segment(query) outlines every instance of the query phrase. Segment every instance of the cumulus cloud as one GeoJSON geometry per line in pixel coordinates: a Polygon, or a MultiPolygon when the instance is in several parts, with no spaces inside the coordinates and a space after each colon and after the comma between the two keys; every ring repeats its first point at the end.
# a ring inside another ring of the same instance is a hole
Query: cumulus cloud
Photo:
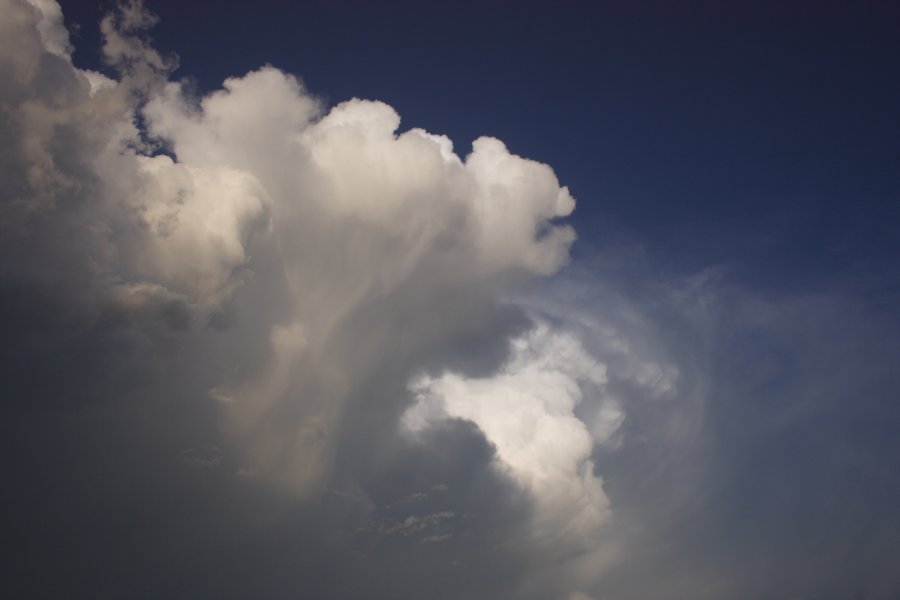
{"type": "MultiPolygon", "coordinates": [[[[295,77],[269,66],[226,80],[220,90],[198,97],[171,76],[178,61],[153,49],[145,32],[157,19],[133,1],[102,20],[104,74],[75,67],[59,7],[49,0],[1,0],[0,71],[3,75],[0,231],[0,269],[10,330],[6,377],[25,390],[31,377],[62,355],[79,357],[71,368],[60,364],[53,394],[33,394],[27,401],[48,404],[47,395],[116,403],[98,372],[110,372],[152,395],[177,394],[213,401],[222,440],[180,452],[175,462],[205,473],[229,472],[287,494],[298,503],[311,502],[334,483],[361,490],[370,469],[398,469],[397,447],[413,451],[397,434],[402,413],[415,401],[406,422],[430,404],[440,404],[443,417],[469,420],[494,447],[474,444],[471,432],[446,423],[429,423],[429,445],[449,431],[481,451],[477,460],[495,467],[482,489],[495,489],[492,512],[512,485],[534,501],[530,521],[532,544],[574,545],[578,552],[588,551],[611,509],[590,457],[595,445],[609,441],[623,418],[615,403],[603,403],[604,426],[589,428],[574,412],[589,385],[592,394],[604,386],[604,370],[575,339],[545,323],[536,326],[510,298],[535,278],[550,275],[566,264],[575,231],[559,221],[574,210],[574,199],[549,166],[515,155],[497,138],[479,137],[466,157],[457,155],[449,138],[416,128],[403,130],[397,112],[383,102],[355,99],[328,108],[295,77]]],[[[458,545],[454,501],[467,486],[437,478],[418,488],[431,490],[416,501],[430,511],[382,522],[371,531],[391,537],[412,537],[429,546],[458,545]]]]}
{"type": "Polygon", "coordinates": [[[591,456],[595,443],[601,444],[610,439],[622,417],[620,408],[609,404],[600,409],[614,425],[599,433],[605,437],[594,439],[586,426],[574,413],[583,396],[582,386],[588,386],[599,398],[607,380],[605,365],[596,363],[573,335],[553,331],[544,323],[524,336],[513,341],[510,358],[497,374],[486,378],[470,378],[447,372],[438,377],[424,376],[411,383],[417,401],[403,416],[404,425],[412,432],[422,431],[436,420],[451,418],[467,419],[477,424],[497,450],[497,465],[534,494],[537,501],[533,535],[542,541],[577,540],[580,551],[596,546],[601,526],[609,519],[609,502],[602,488],[602,479],[596,476],[591,456]]]}
{"type": "Polygon", "coordinates": [[[0,67],[9,74],[5,105],[4,138],[7,148],[3,158],[4,194],[0,216],[4,229],[3,277],[19,286],[42,286],[69,303],[82,305],[74,316],[89,320],[110,311],[154,318],[180,304],[186,315],[207,317],[223,304],[240,279],[239,269],[247,260],[243,246],[251,231],[265,220],[264,192],[252,174],[225,167],[201,169],[148,153],[136,123],[140,108],[139,95],[147,94],[166,71],[156,54],[134,41],[131,62],[154,64],[154,77],[135,76],[130,67],[120,70],[118,83],[98,86],[96,77],[73,67],[59,31],[61,14],[44,3],[8,2],[4,13],[33,27],[20,26],[8,33],[0,67]],[[29,261],[13,259],[27,248],[29,261]]]}
{"type": "Polygon", "coordinates": [[[465,160],[453,153],[450,140],[415,128],[399,134],[400,117],[385,103],[355,99],[326,110],[295,78],[269,66],[225,82],[224,90],[193,100],[179,83],[171,82],[143,110],[149,134],[166,142],[180,164],[202,170],[234,169],[251,174],[266,192],[271,237],[282,282],[255,280],[254,285],[284,287],[285,322],[271,324],[272,360],[260,378],[230,383],[229,429],[246,448],[254,471],[268,471],[299,492],[315,487],[326,476],[344,415],[352,403],[378,401],[360,398],[367,387],[381,384],[385,366],[396,370],[392,376],[401,381],[461,331],[484,327],[496,301],[534,275],[550,274],[565,263],[574,234],[570,227],[552,222],[570,213],[575,203],[548,166],[512,155],[498,139],[477,139],[465,160]]]}

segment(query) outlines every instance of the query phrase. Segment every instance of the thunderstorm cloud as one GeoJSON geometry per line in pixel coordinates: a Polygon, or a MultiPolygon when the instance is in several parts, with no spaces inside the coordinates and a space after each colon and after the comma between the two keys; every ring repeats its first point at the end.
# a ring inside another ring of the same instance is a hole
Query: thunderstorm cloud
{"type": "Polygon", "coordinates": [[[333,104],[309,90],[298,76],[267,64],[227,78],[210,91],[178,72],[178,57],[151,42],[158,18],[138,1],[113,7],[99,24],[99,64],[81,68],[60,7],[54,0],[0,0],[0,374],[4,448],[12,466],[4,494],[5,578],[19,597],[334,598],[569,600],[672,598],[894,598],[900,583],[889,564],[897,558],[896,464],[884,458],[896,450],[897,321],[854,291],[760,292],[720,267],[666,271],[636,242],[599,244],[578,222],[574,195],[549,165],[519,155],[495,136],[480,136],[462,153],[448,137],[410,125],[386,102],[356,98],[333,104]],[[587,248],[572,258],[577,226],[587,248]]]}

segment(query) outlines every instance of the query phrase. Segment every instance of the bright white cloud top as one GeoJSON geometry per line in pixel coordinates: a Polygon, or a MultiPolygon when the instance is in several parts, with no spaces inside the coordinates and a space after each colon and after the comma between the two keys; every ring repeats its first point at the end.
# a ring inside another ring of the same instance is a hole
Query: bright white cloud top
{"type": "Polygon", "coordinates": [[[609,517],[609,502],[602,488],[602,480],[595,475],[591,455],[594,444],[607,442],[621,422],[621,412],[613,402],[607,402],[605,408],[615,426],[606,430],[602,439],[593,439],[587,427],[573,412],[583,397],[582,385],[589,385],[595,393],[606,384],[606,368],[588,355],[577,338],[570,334],[553,331],[543,323],[524,337],[514,340],[512,354],[500,372],[489,378],[471,379],[448,372],[437,378],[425,376],[412,383],[417,402],[404,415],[404,426],[413,432],[425,429],[437,420],[449,418],[465,419],[475,422],[497,449],[498,468],[507,472],[536,498],[538,509],[533,533],[538,539],[576,543],[582,549],[590,549],[596,545],[600,529],[609,517]]]}

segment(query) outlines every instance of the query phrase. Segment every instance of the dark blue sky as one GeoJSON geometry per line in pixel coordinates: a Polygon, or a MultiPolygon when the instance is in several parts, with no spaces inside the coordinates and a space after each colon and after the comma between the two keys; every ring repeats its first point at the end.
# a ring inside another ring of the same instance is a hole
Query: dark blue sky
{"type": "MultiPolygon", "coordinates": [[[[217,88],[223,79],[269,63],[303,78],[310,90],[333,103],[353,97],[382,99],[396,108],[407,126],[449,135],[462,153],[477,135],[493,135],[505,141],[514,152],[549,163],[580,202],[575,219],[581,238],[601,244],[615,236],[633,236],[673,268],[688,270],[726,263],[760,285],[827,286],[835,272],[891,272],[900,241],[898,232],[900,93],[900,8],[893,2],[598,2],[594,3],[368,2],[297,3],[262,0],[249,10],[240,2],[153,2],[152,7],[162,18],[153,35],[160,50],[178,52],[181,67],[177,74],[195,78],[202,92],[217,88]]],[[[75,63],[96,64],[96,3],[62,2],[68,22],[80,24],[75,63]]]]}

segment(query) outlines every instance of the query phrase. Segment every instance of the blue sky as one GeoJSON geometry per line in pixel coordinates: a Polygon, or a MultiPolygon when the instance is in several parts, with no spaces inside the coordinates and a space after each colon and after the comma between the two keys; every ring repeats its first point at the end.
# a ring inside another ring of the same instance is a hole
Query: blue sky
{"type": "Polygon", "coordinates": [[[62,21],[49,0],[4,0],[3,103],[1,308],[5,338],[0,375],[8,391],[3,428],[19,485],[8,494],[12,587],[36,597],[207,597],[619,599],[656,598],[896,598],[900,593],[898,496],[900,213],[900,9],[888,3],[576,3],[150,2],[122,7],[61,0],[62,21]]]}

